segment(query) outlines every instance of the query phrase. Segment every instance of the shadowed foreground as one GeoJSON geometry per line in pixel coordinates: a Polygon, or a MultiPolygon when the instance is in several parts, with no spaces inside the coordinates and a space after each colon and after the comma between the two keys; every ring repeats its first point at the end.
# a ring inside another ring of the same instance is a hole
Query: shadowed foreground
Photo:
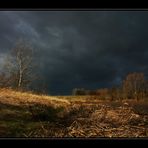
{"type": "Polygon", "coordinates": [[[42,95],[37,95],[30,93],[17,92],[12,90],[6,89],[1,89],[0,92],[0,137],[148,137],[148,102],[144,101],[137,102],[133,100],[127,101],[114,101],[100,100],[92,96],[75,96],[63,97],[65,96],[58,97],[54,97],[42,95]]]}

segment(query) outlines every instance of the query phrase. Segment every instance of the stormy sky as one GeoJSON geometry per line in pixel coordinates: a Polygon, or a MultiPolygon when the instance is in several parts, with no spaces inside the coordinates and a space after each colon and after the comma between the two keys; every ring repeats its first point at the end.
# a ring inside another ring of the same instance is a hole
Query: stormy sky
{"type": "Polygon", "coordinates": [[[49,94],[58,95],[64,95],[71,94],[71,89],[76,88],[95,89],[100,88],[111,87],[120,84],[121,80],[125,77],[125,75],[131,72],[143,72],[147,78],[148,74],[148,11],[0,11],[0,67],[3,63],[3,59],[19,38],[25,39],[31,42],[35,51],[35,62],[38,67],[37,72],[42,78],[42,80],[45,84],[49,94]]]}

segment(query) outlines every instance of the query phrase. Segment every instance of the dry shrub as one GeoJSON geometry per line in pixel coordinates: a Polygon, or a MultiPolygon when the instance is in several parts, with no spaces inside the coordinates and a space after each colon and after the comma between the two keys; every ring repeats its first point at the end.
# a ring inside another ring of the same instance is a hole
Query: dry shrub
{"type": "Polygon", "coordinates": [[[58,116],[58,113],[63,111],[63,107],[54,108],[53,106],[49,106],[40,104],[32,104],[34,105],[30,105],[29,104],[28,109],[31,113],[32,115],[32,120],[47,121],[53,121],[57,119],[58,118],[57,114],[58,116]]]}

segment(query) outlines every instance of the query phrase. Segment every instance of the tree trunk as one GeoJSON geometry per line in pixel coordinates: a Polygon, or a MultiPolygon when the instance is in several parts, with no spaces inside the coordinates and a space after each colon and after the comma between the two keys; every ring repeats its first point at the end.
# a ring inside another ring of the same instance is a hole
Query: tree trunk
{"type": "Polygon", "coordinates": [[[19,75],[18,88],[21,88],[22,82],[22,73],[23,75],[22,66],[22,61],[21,60],[23,59],[20,59],[19,64],[19,75]]]}
{"type": "Polygon", "coordinates": [[[20,70],[19,77],[18,88],[21,88],[22,82],[22,72],[20,70]]]}

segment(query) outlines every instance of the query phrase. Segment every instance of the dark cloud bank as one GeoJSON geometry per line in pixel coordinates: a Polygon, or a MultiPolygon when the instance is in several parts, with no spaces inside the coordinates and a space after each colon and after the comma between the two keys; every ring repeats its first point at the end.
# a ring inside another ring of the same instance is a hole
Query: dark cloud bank
{"type": "Polygon", "coordinates": [[[38,72],[42,77],[43,80],[46,84],[50,94],[61,95],[66,94],[70,94],[72,89],[76,87],[80,88],[82,87],[88,89],[96,89],[102,87],[110,87],[114,85],[118,85],[128,72],[144,72],[146,77],[148,76],[148,11],[0,11],[0,59],[1,63],[4,56],[14,45],[14,44],[18,38],[25,38],[31,42],[35,49],[35,59],[38,66],[38,72]]]}

